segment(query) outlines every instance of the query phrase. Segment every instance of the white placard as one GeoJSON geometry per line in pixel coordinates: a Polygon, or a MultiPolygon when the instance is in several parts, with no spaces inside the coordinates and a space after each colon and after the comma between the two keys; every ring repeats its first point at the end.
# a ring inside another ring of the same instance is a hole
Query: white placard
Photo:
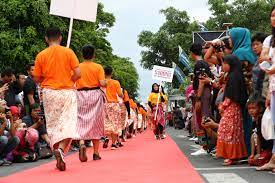
{"type": "Polygon", "coordinates": [[[174,73],[174,69],[172,68],[164,67],[155,65],[153,68],[152,77],[155,80],[163,81],[168,82],[172,82],[174,73]]]}
{"type": "Polygon", "coordinates": [[[87,21],[94,22],[96,21],[97,10],[98,4],[98,0],[51,0],[50,13],[50,14],[65,17],[70,18],[87,21]]]}

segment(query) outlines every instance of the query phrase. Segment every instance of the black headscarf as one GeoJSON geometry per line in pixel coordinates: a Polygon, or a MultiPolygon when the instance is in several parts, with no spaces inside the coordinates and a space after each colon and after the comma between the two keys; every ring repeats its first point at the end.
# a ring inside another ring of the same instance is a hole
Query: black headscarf
{"type": "Polygon", "coordinates": [[[245,105],[248,97],[244,78],[243,74],[242,69],[241,61],[236,56],[232,55],[228,55],[223,57],[224,62],[229,64],[230,66],[230,70],[228,74],[228,80],[225,89],[224,97],[226,97],[232,100],[232,101],[241,105],[245,105]]]}
{"type": "Polygon", "coordinates": [[[154,93],[159,93],[159,88],[158,91],[156,91],[154,90],[154,86],[157,85],[158,87],[160,86],[156,83],[155,82],[152,86],[152,88],[151,92],[154,93]]]}

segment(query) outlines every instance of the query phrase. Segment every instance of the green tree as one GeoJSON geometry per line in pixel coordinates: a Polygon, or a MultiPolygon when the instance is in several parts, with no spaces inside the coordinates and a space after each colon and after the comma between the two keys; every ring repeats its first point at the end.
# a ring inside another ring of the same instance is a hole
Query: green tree
{"type": "MultiPolygon", "coordinates": [[[[145,49],[141,53],[141,57],[142,57],[140,62],[142,67],[146,69],[152,69],[153,65],[159,65],[171,67],[173,62],[178,63],[178,52],[179,54],[178,46],[181,46],[187,53],[192,42],[192,31],[199,30],[198,26],[196,22],[190,22],[190,19],[186,11],[181,11],[171,7],[160,11],[166,18],[166,22],[162,25],[156,33],[149,31],[142,31],[139,36],[138,43],[145,49]]],[[[175,86],[178,86],[179,84],[175,79],[174,82],[175,86]]]]}
{"type": "Polygon", "coordinates": [[[128,92],[131,98],[135,98],[134,99],[138,97],[138,95],[137,91],[139,87],[138,83],[139,77],[136,69],[134,65],[130,60],[129,58],[125,58],[115,57],[115,58],[112,63],[113,68],[115,72],[114,73],[114,78],[120,81],[122,87],[124,87],[128,92]]]}
{"type": "MultiPolygon", "coordinates": [[[[69,20],[68,18],[63,18],[55,16],[49,15],[50,0],[1,0],[0,5],[0,51],[1,49],[0,55],[1,69],[6,66],[11,66],[18,71],[23,71],[26,64],[34,60],[37,53],[46,47],[44,40],[45,30],[50,26],[57,26],[63,31],[63,44],[65,44],[67,39],[69,20]]],[[[111,14],[106,11],[105,13],[103,4],[99,4],[98,11],[98,17],[96,23],[92,23],[88,22],[75,20],[72,38],[71,48],[80,56],[81,47],[88,43],[92,43],[97,49],[97,57],[100,63],[109,62],[112,58],[112,49],[110,44],[107,40],[106,37],[109,32],[109,28],[113,26],[116,18],[111,14]]]]}
{"type": "MultiPolygon", "coordinates": [[[[50,0],[0,0],[0,70],[8,66],[14,68],[16,72],[25,72],[25,64],[32,62],[37,54],[47,46],[44,41],[45,31],[49,26],[55,26],[61,29],[63,36],[63,45],[66,45],[69,23],[69,19],[56,16],[49,15],[50,0]]],[[[93,44],[96,48],[96,61],[104,65],[109,65],[114,67],[118,76],[127,89],[133,96],[137,96],[138,82],[138,76],[133,63],[131,63],[129,59],[119,57],[112,54],[112,49],[111,45],[106,38],[109,32],[109,29],[114,25],[115,19],[114,15],[105,11],[102,3],[99,3],[97,15],[97,19],[95,23],[75,20],[74,23],[71,46],[81,61],[81,48],[86,44],[93,44]]]]}
{"type": "Polygon", "coordinates": [[[263,32],[270,33],[270,23],[269,16],[271,9],[271,7],[275,4],[275,0],[235,0],[230,3],[225,3],[224,0],[209,0],[208,3],[212,12],[213,16],[206,22],[206,27],[211,30],[217,30],[222,29],[222,24],[227,22],[233,23],[233,27],[245,27],[251,30],[252,33],[259,32],[263,32]]]}
{"type": "Polygon", "coordinates": [[[156,33],[149,31],[143,31],[139,34],[138,44],[146,49],[141,52],[142,59],[141,57],[141,65],[146,69],[152,69],[153,65],[157,65],[172,66],[172,62],[178,62],[178,46],[181,46],[184,50],[188,50],[190,45],[192,42],[192,31],[199,29],[196,23],[191,23],[186,11],[180,11],[172,7],[159,11],[166,17],[166,21],[159,29],[156,33]]]}

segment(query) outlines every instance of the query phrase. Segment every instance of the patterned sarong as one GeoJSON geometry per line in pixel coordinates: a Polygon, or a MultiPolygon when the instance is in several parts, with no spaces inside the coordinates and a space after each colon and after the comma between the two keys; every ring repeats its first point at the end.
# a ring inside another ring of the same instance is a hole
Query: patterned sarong
{"type": "MultiPolygon", "coordinates": [[[[50,139],[51,145],[52,150],[54,145],[63,140],[68,139],[74,139],[76,136],[77,111],[77,105],[76,90],[61,90],[43,89],[43,101],[46,119],[47,131],[50,139]]],[[[70,142],[64,150],[65,153],[67,153],[70,147],[70,142]]]]}
{"type": "MultiPolygon", "coordinates": [[[[121,129],[124,130],[126,126],[127,112],[127,111],[126,107],[124,103],[121,103],[120,106],[121,111],[120,112],[120,121],[121,129]]],[[[123,134],[118,134],[121,135],[123,134]]]]}
{"type": "Polygon", "coordinates": [[[164,128],[165,124],[165,119],[163,109],[163,105],[161,104],[159,104],[156,118],[156,121],[155,118],[156,109],[158,108],[154,107],[153,111],[152,115],[153,113],[153,123],[155,126],[159,124],[163,126],[164,128]]]}
{"type": "Polygon", "coordinates": [[[116,134],[120,134],[122,129],[121,126],[120,120],[121,118],[121,113],[120,115],[121,109],[119,103],[106,103],[105,106],[105,119],[104,123],[105,133],[107,135],[113,134],[112,133],[116,134]]]}
{"type": "Polygon", "coordinates": [[[138,114],[138,121],[137,128],[140,129],[142,128],[143,124],[143,119],[142,114],[138,114]]]}
{"type": "Polygon", "coordinates": [[[76,130],[78,135],[77,139],[84,140],[99,139],[104,136],[104,93],[100,90],[91,90],[87,91],[77,91],[78,113],[78,120],[76,130]]]}

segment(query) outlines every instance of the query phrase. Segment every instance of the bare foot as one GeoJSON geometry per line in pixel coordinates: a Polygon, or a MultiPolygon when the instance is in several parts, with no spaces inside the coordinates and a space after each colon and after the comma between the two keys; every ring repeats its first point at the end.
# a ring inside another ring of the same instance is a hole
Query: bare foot
{"type": "Polygon", "coordinates": [[[275,169],[275,164],[269,162],[269,163],[266,164],[261,167],[256,168],[257,171],[269,171],[275,169]]]}

